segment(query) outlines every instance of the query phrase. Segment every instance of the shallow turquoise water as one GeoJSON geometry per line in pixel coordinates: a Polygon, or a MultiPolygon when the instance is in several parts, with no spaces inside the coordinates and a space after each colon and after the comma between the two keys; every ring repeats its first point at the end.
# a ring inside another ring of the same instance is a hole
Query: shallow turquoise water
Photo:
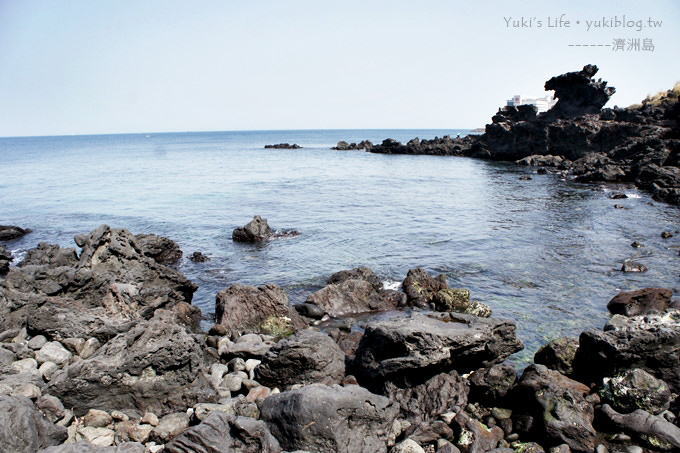
{"type": "Polygon", "coordinates": [[[433,273],[447,273],[451,286],[470,288],[473,297],[492,306],[495,316],[514,319],[528,349],[516,360],[524,360],[551,337],[576,334],[588,327],[600,328],[608,317],[605,304],[619,291],[651,286],[680,287],[680,234],[664,241],[659,233],[679,229],[679,209],[659,203],[629,186],[581,185],[550,175],[534,175],[530,182],[518,178],[530,170],[507,164],[453,157],[377,155],[359,151],[330,151],[337,141],[426,138],[459,132],[438,131],[273,131],[19,138],[0,138],[0,223],[31,227],[35,232],[8,245],[18,255],[42,241],[73,247],[73,236],[105,223],[137,233],[154,233],[169,237],[181,244],[186,256],[199,250],[212,259],[197,265],[185,259],[179,268],[201,286],[193,301],[206,313],[213,313],[215,293],[237,282],[252,284],[276,283],[287,288],[294,302],[302,301],[334,271],[368,265],[385,281],[402,281],[410,267],[424,267],[433,273]],[[267,218],[272,228],[295,228],[302,235],[258,245],[234,244],[231,239],[231,230],[250,221],[255,213],[267,218]],[[645,274],[623,274],[619,270],[625,258],[635,258],[651,269],[645,274]],[[301,150],[263,149],[263,145],[284,142],[301,144],[301,150]],[[621,189],[632,197],[622,200],[609,199],[610,193],[621,189]],[[629,246],[636,239],[645,245],[639,250],[629,246]],[[614,209],[616,203],[628,209],[614,209]]]}

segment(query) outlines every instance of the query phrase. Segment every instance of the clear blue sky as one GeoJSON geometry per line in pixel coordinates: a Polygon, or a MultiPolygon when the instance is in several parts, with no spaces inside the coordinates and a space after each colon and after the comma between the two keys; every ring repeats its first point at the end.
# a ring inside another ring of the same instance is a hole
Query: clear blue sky
{"type": "Polygon", "coordinates": [[[543,84],[549,77],[593,63],[600,67],[599,75],[618,90],[609,105],[625,106],[642,100],[647,94],[672,87],[680,78],[680,4],[677,0],[625,1],[534,1],[370,0],[333,2],[314,0],[129,1],[123,0],[0,0],[0,136],[214,130],[360,128],[475,128],[488,123],[495,110],[514,94],[543,96],[543,84]],[[614,39],[639,39],[641,50],[612,50],[614,39]],[[616,26],[609,20],[625,16],[631,27],[616,26]],[[557,27],[553,21],[563,14],[571,27],[557,27]],[[512,22],[523,17],[529,27],[513,27],[512,22]],[[610,27],[596,28],[592,21],[601,21],[604,16],[610,27]],[[642,50],[644,39],[651,40],[655,50],[642,50]],[[601,44],[607,47],[575,47],[568,44],[601,44]],[[662,23],[650,28],[649,19],[662,23]],[[637,20],[646,26],[638,31],[637,20]]]}

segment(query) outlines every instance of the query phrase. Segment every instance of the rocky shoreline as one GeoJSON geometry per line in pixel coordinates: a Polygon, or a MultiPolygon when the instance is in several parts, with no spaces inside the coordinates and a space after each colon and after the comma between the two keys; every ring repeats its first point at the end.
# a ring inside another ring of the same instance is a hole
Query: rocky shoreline
{"type": "Polygon", "coordinates": [[[553,172],[582,182],[607,182],[632,183],[652,193],[655,199],[675,205],[680,204],[680,85],[642,101],[640,105],[623,108],[603,108],[615,90],[602,80],[592,78],[599,71],[595,65],[587,65],[582,70],[554,77],[545,83],[545,90],[554,90],[559,102],[550,110],[538,115],[535,106],[528,105],[503,107],[493,116],[491,124],[487,124],[483,134],[457,138],[445,137],[426,140],[415,138],[404,144],[388,138],[366,150],[373,153],[454,156],[472,157],[501,161],[512,161],[537,168],[541,172],[553,172]]]}
{"type": "MultiPolygon", "coordinates": [[[[556,339],[537,351],[533,363],[520,374],[504,360],[524,347],[513,322],[493,318],[490,307],[473,300],[468,289],[450,288],[445,275],[433,276],[419,268],[408,271],[400,291],[385,288],[370,268],[345,269],[329,277],[325,286],[309,296],[305,303],[291,306],[287,292],[273,283],[254,286],[235,284],[216,294],[216,324],[207,332],[200,332],[201,311],[190,303],[197,286],[173,267],[183,253],[173,240],[154,235],[140,235],[104,225],[89,233],[74,237],[79,250],[41,243],[0,280],[0,451],[25,452],[301,452],[591,452],[675,451],[680,448],[677,395],[680,390],[680,311],[670,289],[652,288],[615,295],[608,306],[613,315],[602,330],[587,330],[578,338],[556,339]],[[361,323],[356,319],[366,312],[382,314],[361,323]]],[[[252,226],[267,231],[266,219],[256,217],[252,226]]]]}

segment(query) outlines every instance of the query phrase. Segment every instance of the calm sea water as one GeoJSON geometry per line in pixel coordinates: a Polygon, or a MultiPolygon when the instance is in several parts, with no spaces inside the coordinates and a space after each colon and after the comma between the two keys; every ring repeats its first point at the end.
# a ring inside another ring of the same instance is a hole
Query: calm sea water
{"type": "Polygon", "coordinates": [[[516,361],[528,360],[540,345],[561,335],[575,336],[587,327],[601,328],[608,318],[606,303],[620,291],[652,286],[678,288],[680,279],[679,235],[663,240],[659,233],[679,229],[680,211],[628,186],[581,185],[550,175],[532,175],[530,182],[518,179],[530,170],[506,164],[451,157],[377,155],[359,151],[330,151],[338,141],[427,138],[468,131],[448,130],[349,130],[341,131],[272,131],[10,138],[0,139],[0,223],[33,228],[33,233],[8,245],[19,256],[42,241],[74,248],[73,235],[91,230],[104,223],[138,232],[164,235],[178,242],[187,256],[198,250],[212,258],[206,263],[181,262],[180,270],[201,286],[193,301],[206,313],[214,312],[215,293],[236,282],[259,285],[273,282],[287,288],[294,303],[302,301],[336,271],[368,265],[386,282],[401,282],[410,268],[423,267],[432,273],[446,273],[452,287],[470,288],[473,297],[493,307],[494,316],[515,320],[527,348],[516,361]],[[231,241],[232,229],[249,221],[257,214],[267,218],[273,228],[296,228],[302,235],[258,245],[236,244],[231,241]],[[645,274],[622,274],[619,269],[626,258],[634,258],[650,268],[645,274]],[[298,150],[263,149],[265,144],[296,143],[305,148],[298,150]],[[621,189],[630,198],[612,201],[608,196],[621,189]],[[645,245],[638,250],[629,246],[635,239],[645,245]]]}

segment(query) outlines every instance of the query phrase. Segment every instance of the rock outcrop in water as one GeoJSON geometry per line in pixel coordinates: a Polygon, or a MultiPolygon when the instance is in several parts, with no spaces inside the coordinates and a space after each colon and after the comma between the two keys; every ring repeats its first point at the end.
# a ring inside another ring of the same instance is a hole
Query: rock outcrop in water
{"type": "Polygon", "coordinates": [[[645,100],[637,107],[602,109],[615,90],[602,80],[592,78],[599,71],[595,65],[586,65],[582,70],[553,77],[545,83],[545,90],[554,90],[558,101],[549,111],[539,114],[533,106],[508,106],[501,109],[486,126],[484,134],[455,139],[448,137],[423,140],[413,139],[404,145],[389,138],[369,150],[374,153],[443,155],[475,157],[547,167],[568,177],[585,182],[601,181],[635,183],[638,187],[650,191],[656,199],[674,204],[680,204],[680,83],[672,89],[645,100]]]}
{"type": "Polygon", "coordinates": [[[232,232],[232,237],[235,242],[257,243],[266,241],[270,239],[286,237],[292,237],[300,234],[294,230],[272,230],[267,220],[256,214],[251,222],[242,227],[238,227],[232,232]]]}

